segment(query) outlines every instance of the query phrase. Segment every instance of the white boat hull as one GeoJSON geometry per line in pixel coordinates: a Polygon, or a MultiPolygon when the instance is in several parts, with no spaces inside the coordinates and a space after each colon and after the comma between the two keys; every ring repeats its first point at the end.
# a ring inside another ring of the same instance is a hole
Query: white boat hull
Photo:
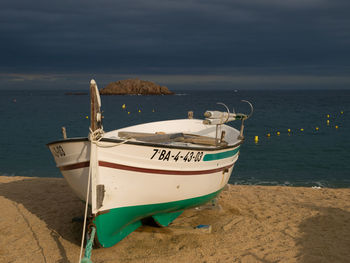
{"type": "MultiPolygon", "coordinates": [[[[162,144],[142,143],[134,141],[124,141],[119,138],[114,138],[115,132],[108,134],[94,145],[86,138],[61,140],[48,145],[60,170],[70,186],[79,198],[85,202],[89,173],[91,147],[96,147],[97,165],[90,189],[89,202],[92,206],[92,213],[97,218],[94,222],[97,226],[99,218],[105,222],[122,220],[116,228],[104,233],[102,228],[97,228],[97,233],[100,243],[104,246],[111,246],[123,238],[128,233],[138,227],[142,218],[152,216],[161,223],[165,212],[169,215],[166,219],[164,225],[176,218],[177,214],[172,217],[172,213],[206,202],[217,195],[227,183],[238,158],[241,141],[236,139],[240,133],[231,127],[225,126],[226,131],[230,136],[235,137],[232,143],[224,147],[207,147],[185,144],[162,144]],[[129,217],[130,212],[124,210],[135,210],[144,212],[133,212],[134,216],[129,217]],[[109,235],[113,232],[119,231],[118,237],[109,235]],[[120,219],[121,215],[125,215],[125,220],[120,219]],[[112,214],[118,210],[118,216],[112,214]],[[108,219],[106,213],[111,216],[108,219]]],[[[208,135],[208,130],[203,129],[201,122],[194,120],[185,120],[186,124],[192,124],[192,133],[208,135]]],[[[167,121],[169,129],[174,129],[173,125],[177,121],[167,121]]],[[[167,125],[161,125],[162,129],[166,131],[167,125]]],[[[214,130],[210,128],[209,135],[213,135],[214,130]]],[[[150,128],[157,125],[149,125],[150,128]]]]}
{"type": "MultiPolygon", "coordinates": [[[[234,165],[238,157],[238,151],[239,146],[217,151],[196,151],[180,149],[138,146],[125,144],[114,147],[110,147],[114,143],[106,142],[99,142],[105,147],[98,147],[99,165],[96,181],[96,185],[105,185],[105,195],[102,207],[98,210],[105,210],[118,207],[168,202],[176,201],[200,196],[216,192],[227,184],[234,165]],[[227,158],[209,161],[203,161],[203,157],[230,151],[237,151],[234,155],[227,158]],[[193,151],[193,156],[202,156],[200,161],[196,162],[192,156],[192,161],[183,161],[184,157],[188,154],[187,160],[193,151]],[[170,153],[169,160],[160,160],[162,152],[170,153]],[[179,161],[170,160],[179,153],[179,161]],[[151,159],[156,151],[161,152],[151,159]]],[[[61,148],[66,156],[56,157],[57,165],[70,186],[79,198],[85,201],[89,170],[90,142],[85,140],[78,142],[64,141],[51,145],[49,149],[61,148]],[[70,160],[77,160],[72,164],[70,160]]]]}

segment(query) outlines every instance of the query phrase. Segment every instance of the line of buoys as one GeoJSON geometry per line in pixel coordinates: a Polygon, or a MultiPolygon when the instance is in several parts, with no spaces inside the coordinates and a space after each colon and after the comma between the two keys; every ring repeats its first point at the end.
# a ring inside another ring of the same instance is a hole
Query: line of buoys
{"type": "MultiPolygon", "coordinates": [[[[331,115],[329,114],[326,115],[327,118],[326,123],[328,127],[330,125],[330,121],[329,119],[331,115]]],[[[256,136],[254,138],[255,143],[257,144],[259,142],[259,138],[260,137],[256,136]]],[[[290,136],[292,132],[292,131],[289,127],[287,130],[287,134],[290,136]]],[[[317,132],[318,132],[320,128],[319,126],[315,126],[314,130],[317,132]]],[[[266,133],[266,137],[269,138],[271,137],[271,133],[266,133]]],[[[339,129],[339,125],[332,125],[335,129],[339,129]]],[[[276,135],[279,136],[281,135],[281,133],[280,131],[276,131],[276,135]]],[[[300,128],[299,132],[304,132],[304,128],[300,128]]],[[[343,109],[340,113],[342,116],[344,113],[343,109]]]]}
{"type": "MultiPolygon", "coordinates": [[[[138,113],[142,113],[142,110],[140,109],[137,110],[138,113]]],[[[126,112],[129,114],[131,114],[131,112],[129,111],[126,112]]],[[[152,112],[154,113],[155,111],[153,108],[152,112]]]]}
{"type": "MultiPolygon", "coordinates": [[[[124,110],[126,109],[126,104],[122,104],[121,108],[124,110]]],[[[141,109],[137,109],[137,112],[140,113],[143,111],[141,109]]],[[[153,114],[155,111],[154,107],[152,110],[153,114]]],[[[129,111],[127,111],[127,114],[131,114],[131,112],[129,111]]]]}

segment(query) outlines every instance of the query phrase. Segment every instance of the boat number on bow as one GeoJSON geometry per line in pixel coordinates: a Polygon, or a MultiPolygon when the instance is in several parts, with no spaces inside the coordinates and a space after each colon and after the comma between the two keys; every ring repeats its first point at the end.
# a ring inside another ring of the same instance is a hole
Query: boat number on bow
{"type": "Polygon", "coordinates": [[[185,151],[187,152],[177,151],[165,150],[157,149],[153,149],[153,153],[150,159],[160,160],[165,161],[173,161],[178,162],[176,161],[191,162],[197,162],[201,161],[203,156],[203,152],[185,151]]]}
{"type": "Polygon", "coordinates": [[[62,146],[60,145],[56,145],[58,146],[53,146],[52,149],[53,154],[57,157],[57,158],[66,156],[65,152],[64,151],[62,146]]]}

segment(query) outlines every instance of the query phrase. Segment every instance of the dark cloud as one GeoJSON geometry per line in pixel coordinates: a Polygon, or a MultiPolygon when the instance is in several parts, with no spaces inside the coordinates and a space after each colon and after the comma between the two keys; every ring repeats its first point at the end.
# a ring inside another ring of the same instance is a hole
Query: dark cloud
{"type": "MultiPolygon", "coordinates": [[[[3,79],[12,74],[21,74],[25,80],[28,75],[55,74],[89,74],[93,72],[97,74],[163,75],[196,76],[222,75],[232,80],[233,77],[252,76],[256,77],[263,75],[277,79],[278,76],[307,76],[311,78],[319,76],[339,77],[338,81],[344,80],[349,73],[350,49],[350,18],[348,14],[350,2],[341,0],[265,0],[179,1],[140,1],[103,1],[79,0],[43,1],[39,0],[29,1],[22,0],[14,1],[2,0],[0,4],[0,70],[3,79]]],[[[11,83],[12,77],[8,77],[6,84],[11,83]]]]}

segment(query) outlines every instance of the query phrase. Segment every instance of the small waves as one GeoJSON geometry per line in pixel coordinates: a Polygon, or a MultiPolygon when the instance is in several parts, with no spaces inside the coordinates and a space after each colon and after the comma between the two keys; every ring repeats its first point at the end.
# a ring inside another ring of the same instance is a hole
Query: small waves
{"type": "Polygon", "coordinates": [[[229,183],[235,185],[248,185],[271,186],[284,186],[299,187],[303,187],[336,188],[349,188],[350,186],[350,180],[342,180],[341,182],[337,181],[323,180],[311,180],[299,181],[301,180],[295,181],[286,181],[270,180],[272,181],[266,180],[260,180],[256,178],[239,179],[231,177],[229,183]]]}
{"type": "Polygon", "coordinates": [[[2,176],[13,177],[17,175],[14,173],[12,173],[0,172],[0,176],[2,176]]]}

